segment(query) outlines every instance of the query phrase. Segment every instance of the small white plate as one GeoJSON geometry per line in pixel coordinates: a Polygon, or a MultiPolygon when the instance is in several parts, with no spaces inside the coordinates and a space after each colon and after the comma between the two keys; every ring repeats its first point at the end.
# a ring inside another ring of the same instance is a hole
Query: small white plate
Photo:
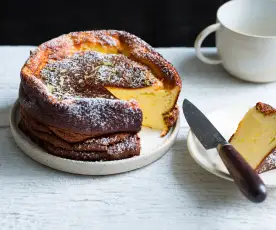
{"type": "Polygon", "coordinates": [[[180,120],[178,119],[177,123],[165,137],[161,138],[159,131],[143,127],[139,135],[141,139],[141,152],[139,156],[132,157],[132,158],[114,161],[97,162],[79,161],[62,158],[50,154],[38,146],[25,135],[18,127],[18,123],[20,119],[19,104],[17,100],[12,109],[10,116],[10,122],[12,134],[17,144],[23,151],[23,152],[34,160],[49,167],[62,171],[76,174],[93,175],[105,175],[121,173],[137,169],[152,163],[162,157],[171,147],[177,137],[180,125],[180,120]]]}
{"type": "MultiPolygon", "coordinates": [[[[187,143],[188,149],[191,155],[198,164],[208,171],[215,175],[228,180],[233,181],[229,173],[218,154],[216,149],[207,150],[203,147],[194,134],[190,129],[187,139],[187,143]]],[[[223,108],[206,115],[208,118],[225,138],[227,140],[229,140],[231,136],[236,130],[239,123],[248,110],[255,105],[249,104],[223,108]]],[[[260,175],[266,185],[272,187],[276,187],[276,169],[260,174],[260,175]]]]}

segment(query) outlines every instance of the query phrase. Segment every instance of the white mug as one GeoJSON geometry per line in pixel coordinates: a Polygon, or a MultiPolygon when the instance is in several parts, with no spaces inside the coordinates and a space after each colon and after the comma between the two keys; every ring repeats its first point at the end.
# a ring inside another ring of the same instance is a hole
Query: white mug
{"type": "Polygon", "coordinates": [[[217,12],[217,23],[209,26],[198,35],[195,42],[195,46],[197,57],[202,61],[208,64],[222,64],[225,69],[232,75],[245,81],[258,82],[269,82],[276,81],[276,0],[232,0],[222,5],[217,12]],[[204,39],[212,32],[216,32],[216,46],[220,60],[213,60],[203,55],[200,49],[204,39]]]}

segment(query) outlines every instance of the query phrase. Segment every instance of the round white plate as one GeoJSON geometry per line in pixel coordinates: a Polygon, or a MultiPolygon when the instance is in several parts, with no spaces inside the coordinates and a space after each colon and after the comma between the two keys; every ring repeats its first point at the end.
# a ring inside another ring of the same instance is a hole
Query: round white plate
{"type": "Polygon", "coordinates": [[[143,127],[139,135],[141,139],[141,152],[139,156],[132,157],[132,158],[114,161],[98,162],[80,161],[66,159],[55,156],[48,153],[33,142],[18,128],[18,123],[20,119],[19,104],[17,100],[12,109],[10,116],[10,122],[12,134],[17,144],[23,151],[27,155],[36,161],[42,164],[55,169],[75,174],[94,175],[105,175],[121,173],[137,169],[152,163],[163,156],[171,147],[177,137],[180,125],[180,120],[178,119],[177,123],[165,137],[161,138],[159,131],[143,127]]]}
{"type": "MultiPolygon", "coordinates": [[[[187,143],[188,149],[191,155],[198,164],[208,171],[220,177],[228,180],[233,181],[229,173],[218,154],[216,149],[207,150],[203,147],[194,134],[190,129],[187,139],[187,143]]],[[[255,105],[249,104],[223,108],[206,115],[208,118],[225,138],[227,140],[229,140],[231,136],[236,130],[239,123],[248,110],[255,105]]],[[[266,185],[272,187],[276,187],[276,169],[260,174],[260,175],[266,185]]]]}

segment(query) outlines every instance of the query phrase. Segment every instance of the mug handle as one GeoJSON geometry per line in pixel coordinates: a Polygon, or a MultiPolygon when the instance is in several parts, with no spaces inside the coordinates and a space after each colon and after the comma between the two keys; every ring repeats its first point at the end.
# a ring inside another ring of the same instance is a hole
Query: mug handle
{"type": "Polygon", "coordinates": [[[223,63],[222,62],[222,60],[215,60],[208,58],[202,54],[202,53],[200,50],[202,43],[207,36],[213,32],[216,32],[220,27],[220,23],[216,23],[216,24],[211,25],[204,29],[197,37],[195,41],[195,45],[196,54],[199,59],[205,63],[214,65],[223,63]]]}

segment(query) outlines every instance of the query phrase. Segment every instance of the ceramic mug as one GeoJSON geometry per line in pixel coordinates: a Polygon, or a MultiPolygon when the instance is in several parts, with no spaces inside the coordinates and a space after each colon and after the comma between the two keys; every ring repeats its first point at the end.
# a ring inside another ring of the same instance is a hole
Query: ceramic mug
{"type": "Polygon", "coordinates": [[[195,46],[197,57],[202,61],[208,64],[222,64],[225,69],[232,75],[243,80],[254,82],[270,82],[276,80],[276,0],[232,0],[222,5],[217,12],[217,23],[209,26],[200,33],[196,39],[195,46]],[[219,60],[214,60],[207,57],[200,50],[203,40],[212,32],[216,32],[216,44],[219,60]]]}

